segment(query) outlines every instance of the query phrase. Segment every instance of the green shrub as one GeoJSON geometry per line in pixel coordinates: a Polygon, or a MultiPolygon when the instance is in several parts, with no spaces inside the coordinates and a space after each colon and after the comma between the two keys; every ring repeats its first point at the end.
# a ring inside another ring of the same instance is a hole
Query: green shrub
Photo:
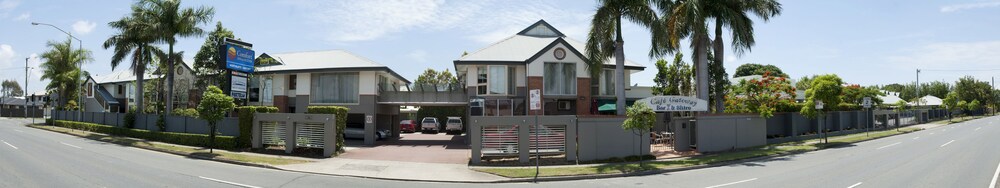
{"type": "MultiPolygon", "coordinates": [[[[174,144],[201,147],[207,147],[209,142],[209,136],[201,134],[162,132],[154,132],[146,130],[121,128],[105,125],[81,122],[57,120],[53,123],[56,126],[87,131],[108,134],[112,135],[129,137],[174,144]]],[[[220,148],[229,149],[236,148],[236,138],[229,136],[220,136],[216,138],[217,143],[216,146],[220,148]]]]}
{"type": "MultiPolygon", "coordinates": [[[[336,125],[337,133],[344,133],[346,126],[346,121],[347,115],[349,108],[338,106],[309,106],[306,113],[311,114],[334,114],[336,117],[336,125]]],[[[344,141],[343,134],[337,134],[337,151],[343,151],[344,141]]]]}
{"type": "Polygon", "coordinates": [[[177,116],[181,116],[194,118],[198,118],[199,115],[197,110],[193,108],[177,108],[179,109],[174,109],[172,113],[170,114],[177,116]]]}
{"type": "Polygon", "coordinates": [[[126,114],[123,120],[125,121],[124,123],[124,127],[130,129],[134,128],[135,127],[136,119],[136,111],[134,108],[130,108],[126,114]]]}
{"type": "Polygon", "coordinates": [[[250,147],[252,140],[252,130],[254,115],[254,113],[274,113],[278,112],[278,108],[269,106],[243,106],[239,107],[236,107],[235,110],[239,119],[239,127],[240,133],[237,139],[238,143],[238,147],[250,147]]]}
{"type": "Polygon", "coordinates": [[[839,103],[836,110],[841,111],[857,111],[862,110],[862,106],[857,104],[847,103],[839,103]]]}
{"type": "Polygon", "coordinates": [[[777,112],[799,112],[803,106],[803,103],[798,103],[791,101],[785,100],[781,100],[776,106],[777,112]]]}

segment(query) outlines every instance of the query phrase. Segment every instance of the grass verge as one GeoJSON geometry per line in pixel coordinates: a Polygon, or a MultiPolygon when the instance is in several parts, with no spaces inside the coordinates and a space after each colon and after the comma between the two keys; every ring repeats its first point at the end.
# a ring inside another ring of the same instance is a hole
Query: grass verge
{"type": "Polygon", "coordinates": [[[217,149],[210,153],[208,149],[187,147],[146,141],[132,138],[106,135],[60,127],[53,126],[29,125],[29,127],[61,133],[109,143],[146,149],[182,155],[202,158],[215,159],[227,161],[233,161],[245,163],[271,165],[280,165],[305,163],[310,161],[277,157],[272,157],[253,155],[246,155],[217,149]]]}
{"type": "MultiPolygon", "coordinates": [[[[830,143],[822,143],[822,139],[817,139],[788,143],[775,144],[730,152],[711,154],[675,160],[645,162],[641,165],[637,163],[619,163],[588,166],[560,167],[540,168],[538,177],[567,176],[609,174],[621,174],[657,170],[665,170],[715,164],[745,159],[792,154],[818,150],[826,148],[841,146],[853,143],[922,130],[915,127],[906,127],[899,130],[889,130],[866,133],[860,133],[831,137],[829,139],[830,143]]],[[[535,169],[531,167],[518,167],[514,168],[472,168],[474,170],[510,178],[527,178],[535,176],[535,169]]]]}

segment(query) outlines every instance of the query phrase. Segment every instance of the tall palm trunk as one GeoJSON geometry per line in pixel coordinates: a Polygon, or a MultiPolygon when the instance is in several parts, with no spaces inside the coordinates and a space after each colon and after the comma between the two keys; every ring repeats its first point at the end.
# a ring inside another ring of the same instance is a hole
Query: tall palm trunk
{"type": "Polygon", "coordinates": [[[174,50],[174,44],[170,42],[169,47],[169,52],[167,56],[167,60],[168,64],[166,80],[167,86],[167,91],[164,102],[166,106],[165,113],[172,112],[173,108],[172,98],[173,96],[174,86],[173,82],[174,78],[174,62],[173,58],[174,50]]]}
{"type": "Polygon", "coordinates": [[[624,88],[626,84],[624,78],[624,60],[625,62],[624,53],[624,48],[623,50],[624,43],[622,35],[621,19],[620,16],[617,20],[616,31],[617,33],[615,45],[615,59],[616,63],[615,68],[615,83],[616,107],[617,115],[625,115],[625,109],[626,103],[625,94],[625,90],[624,88]]]}
{"type": "Polygon", "coordinates": [[[707,56],[708,40],[706,32],[698,32],[694,38],[696,43],[695,47],[696,63],[697,75],[696,79],[697,83],[697,98],[707,101],[709,100],[709,96],[708,61],[707,56]]]}
{"type": "Polygon", "coordinates": [[[136,84],[136,88],[135,99],[136,109],[135,109],[137,113],[143,113],[144,111],[144,88],[144,80],[145,66],[135,66],[136,84]]]}
{"type": "MultiPolygon", "coordinates": [[[[722,22],[716,20],[715,32],[714,49],[714,60],[720,68],[723,67],[724,59],[724,49],[722,39],[722,22]]],[[[718,114],[724,113],[725,105],[724,90],[725,89],[719,86],[715,86],[715,113],[718,114]]]]}

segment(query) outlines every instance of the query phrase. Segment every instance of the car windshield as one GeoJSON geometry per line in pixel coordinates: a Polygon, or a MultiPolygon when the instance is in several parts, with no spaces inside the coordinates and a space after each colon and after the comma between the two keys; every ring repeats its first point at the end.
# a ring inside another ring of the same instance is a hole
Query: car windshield
{"type": "Polygon", "coordinates": [[[423,123],[436,123],[435,119],[428,118],[426,119],[425,120],[424,118],[423,123]]]}

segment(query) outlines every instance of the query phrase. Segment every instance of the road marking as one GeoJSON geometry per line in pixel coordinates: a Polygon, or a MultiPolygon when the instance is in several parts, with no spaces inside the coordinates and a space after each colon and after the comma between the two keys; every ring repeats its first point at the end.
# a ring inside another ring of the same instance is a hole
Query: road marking
{"type": "Polygon", "coordinates": [[[943,147],[955,141],[956,140],[952,140],[940,146],[941,147],[943,147]]]}
{"type": "Polygon", "coordinates": [[[9,143],[2,140],[0,140],[0,142],[2,142],[11,147],[15,149],[17,149],[19,148],[9,143]]]}
{"type": "Polygon", "coordinates": [[[862,184],[862,182],[858,182],[858,183],[852,185],[847,188],[853,188],[858,186],[862,184]]]}
{"type": "Polygon", "coordinates": [[[61,144],[72,147],[80,149],[84,149],[81,147],[77,146],[62,142],[60,142],[61,144]]]}
{"type": "Polygon", "coordinates": [[[996,185],[998,184],[996,184],[998,180],[998,175],[1000,175],[1000,164],[998,164],[996,172],[994,172],[993,177],[990,184],[989,188],[997,188],[996,185]]]}
{"type": "Polygon", "coordinates": [[[932,132],[928,135],[933,135],[935,133],[932,132]]]}
{"type": "Polygon", "coordinates": [[[913,139],[915,140],[921,137],[914,137],[913,139]]]}
{"type": "Polygon", "coordinates": [[[17,129],[13,129],[16,131],[21,133],[25,133],[22,131],[17,129]]]}
{"type": "Polygon", "coordinates": [[[747,182],[757,180],[757,178],[753,178],[751,179],[743,180],[735,182],[734,182],[723,184],[713,186],[705,187],[708,188],[714,188],[726,186],[733,185],[735,184],[747,182]]]}
{"type": "Polygon", "coordinates": [[[977,131],[981,129],[983,127],[979,127],[974,130],[975,131],[977,131]]]}
{"type": "Polygon", "coordinates": [[[891,144],[877,148],[876,150],[877,150],[893,146],[901,143],[902,142],[898,142],[891,144]]]}
{"type": "Polygon", "coordinates": [[[212,181],[228,184],[237,186],[241,187],[250,188],[260,188],[260,187],[243,184],[232,182],[215,179],[201,176],[197,176],[200,178],[212,181]]]}

